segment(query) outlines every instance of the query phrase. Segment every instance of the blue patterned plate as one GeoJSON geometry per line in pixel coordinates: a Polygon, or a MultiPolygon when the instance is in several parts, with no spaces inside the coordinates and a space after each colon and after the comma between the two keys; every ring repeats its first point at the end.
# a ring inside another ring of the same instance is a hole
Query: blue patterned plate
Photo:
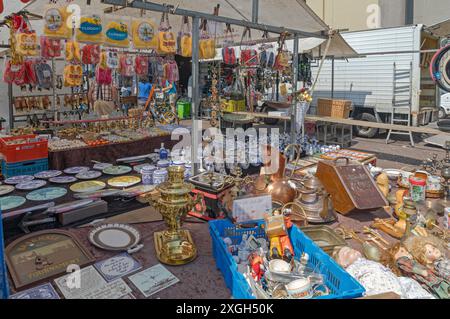
{"type": "Polygon", "coordinates": [[[64,172],[65,174],[74,175],[84,172],[86,172],[90,170],[90,168],[88,167],[79,166],[77,167],[73,167],[65,169],[64,172]]]}
{"type": "Polygon", "coordinates": [[[49,188],[45,188],[33,191],[26,196],[27,199],[33,201],[43,201],[56,199],[64,196],[67,194],[67,190],[65,188],[57,187],[47,187],[49,188]]]}
{"type": "Polygon", "coordinates": [[[77,181],[78,179],[72,176],[59,176],[57,177],[51,178],[50,177],[49,182],[57,184],[67,184],[72,183],[77,181]]]}
{"type": "Polygon", "coordinates": [[[48,179],[62,175],[62,172],[58,170],[50,170],[41,172],[35,174],[34,177],[40,179],[48,179]]]}
{"type": "Polygon", "coordinates": [[[113,166],[103,170],[103,173],[109,175],[121,175],[126,174],[132,171],[132,168],[128,166],[113,166]]]}
{"type": "Polygon", "coordinates": [[[11,209],[16,208],[22,205],[26,202],[26,199],[24,197],[18,196],[8,196],[0,198],[0,207],[1,211],[3,211],[11,209]]]}
{"type": "Polygon", "coordinates": [[[34,176],[28,175],[19,175],[21,176],[17,176],[11,177],[5,180],[5,184],[15,185],[18,184],[31,181],[34,180],[34,176]]]}
{"type": "Polygon", "coordinates": [[[47,183],[46,181],[42,180],[35,180],[31,181],[22,183],[16,185],[16,189],[19,190],[28,191],[37,189],[42,187],[46,185],[47,183]]]}

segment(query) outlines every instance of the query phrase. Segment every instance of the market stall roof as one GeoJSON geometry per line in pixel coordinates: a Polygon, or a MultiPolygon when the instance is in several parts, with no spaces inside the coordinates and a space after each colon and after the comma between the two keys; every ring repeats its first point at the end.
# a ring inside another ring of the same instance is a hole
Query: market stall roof
{"type": "MultiPolygon", "coordinates": [[[[359,57],[359,55],[345,40],[340,33],[337,33],[332,37],[330,45],[328,50],[327,57],[333,57],[338,59],[343,58],[352,58],[359,57]]],[[[316,38],[305,38],[299,40],[299,48],[302,53],[311,52],[314,57],[322,57],[325,53],[326,48],[328,40],[324,39],[316,38]]]]}
{"type": "Polygon", "coordinates": [[[426,28],[434,34],[440,37],[449,37],[450,35],[450,19],[444,21],[431,26],[426,28]]]}
{"type": "MultiPolygon", "coordinates": [[[[137,9],[143,6],[147,7],[153,4],[171,6],[176,9],[196,11],[205,14],[212,14],[214,6],[220,4],[220,9],[219,16],[226,18],[250,22],[252,21],[252,0],[197,0],[193,1],[189,0],[165,0],[139,1],[113,0],[92,1],[90,5],[86,5],[86,0],[76,0],[71,2],[80,6],[82,14],[86,12],[97,12],[101,13],[107,11],[114,15],[119,15],[123,17],[140,17],[141,15],[152,18],[158,23],[162,14],[157,12],[145,11],[137,9]],[[135,7],[126,8],[120,7],[124,4],[135,7]],[[117,4],[111,11],[112,4],[117,4]]],[[[259,0],[258,19],[259,24],[289,29],[297,30],[310,34],[306,36],[315,36],[322,37],[326,36],[329,28],[305,3],[303,0],[259,0]]],[[[35,13],[43,13],[45,7],[40,1],[36,1],[29,6],[28,10],[35,13]]],[[[175,31],[179,30],[181,26],[181,19],[172,16],[170,21],[172,26],[175,31]]],[[[255,37],[262,36],[262,31],[260,35],[255,35],[255,37]]]]}

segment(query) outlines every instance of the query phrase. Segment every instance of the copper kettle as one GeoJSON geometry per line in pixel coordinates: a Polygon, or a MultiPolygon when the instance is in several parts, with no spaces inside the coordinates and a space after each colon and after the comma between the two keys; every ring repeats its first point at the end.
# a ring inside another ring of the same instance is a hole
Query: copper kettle
{"type": "Polygon", "coordinates": [[[255,192],[257,195],[262,194],[270,194],[272,197],[272,201],[283,204],[292,203],[297,196],[296,186],[285,177],[285,169],[287,160],[285,156],[271,146],[266,144],[262,158],[264,166],[261,169],[261,174],[255,181],[255,192]]]}

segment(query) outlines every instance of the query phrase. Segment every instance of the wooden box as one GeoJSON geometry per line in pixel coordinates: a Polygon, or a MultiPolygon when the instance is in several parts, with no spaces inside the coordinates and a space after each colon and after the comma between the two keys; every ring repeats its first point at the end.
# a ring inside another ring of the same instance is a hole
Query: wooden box
{"type": "Polygon", "coordinates": [[[347,158],[340,157],[333,160],[321,160],[318,164],[316,175],[323,184],[325,189],[331,196],[335,210],[341,214],[345,215],[353,212],[374,210],[389,205],[386,199],[379,189],[365,166],[356,162],[352,162],[347,158]]]}

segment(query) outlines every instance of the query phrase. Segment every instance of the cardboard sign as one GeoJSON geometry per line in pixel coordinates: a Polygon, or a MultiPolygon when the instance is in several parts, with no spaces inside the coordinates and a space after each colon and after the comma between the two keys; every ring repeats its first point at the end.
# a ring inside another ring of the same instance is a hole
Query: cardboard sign
{"type": "Polygon", "coordinates": [[[1,221],[0,224],[0,299],[7,299],[9,294],[8,291],[8,287],[7,274],[5,261],[4,256],[5,256],[4,251],[4,250],[3,227],[1,221]]]}
{"type": "Polygon", "coordinates": [[[262,195],[264,196],[249,197],[245,197],[237,199],[233,201],[233,211],[232,215],[234,220],[239,223],[245,222],[253,220],[257,220],[264,219],[264,216],[272,212],[272,199],[271,195],[262,195]]]}

